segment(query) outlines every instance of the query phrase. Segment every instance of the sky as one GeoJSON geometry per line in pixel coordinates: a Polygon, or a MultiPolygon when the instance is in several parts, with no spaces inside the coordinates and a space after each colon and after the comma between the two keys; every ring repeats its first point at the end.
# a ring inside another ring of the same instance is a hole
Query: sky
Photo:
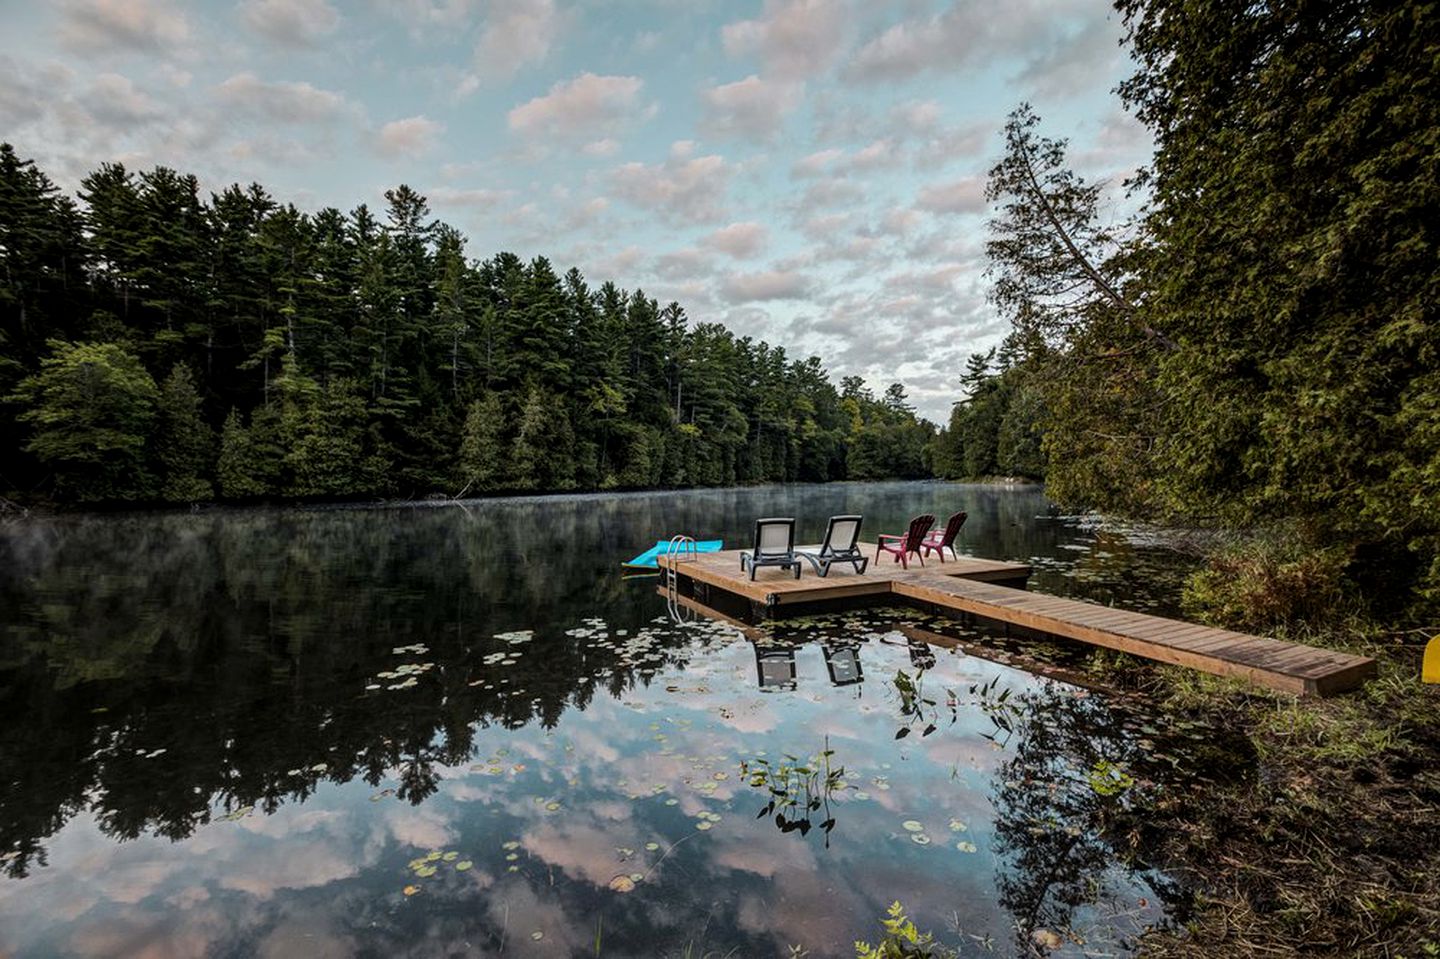
{"type": "Polygon", "coordinates": [[[1022,101],[1034,104],[1046,135],[1069,138],[1073,166],[1120,197],[1120,183],[1151,155],[1150,135],[1124,111],[1113,89],[1130,72],[1119,17],[1100,0],[371,0],[0,0],[0,134],[68,191],[103,160],[143,169],[159,164],[197,175],[207,192],[254,180],[302,209],[384,207],[383,191],[404,182],[428,196],[434,214],[468,235],[467,254],[480,260],[503,250],[579,268],[594,286],[605,280],[684,306],[693,323],[711,321],[782,347],[796,359],[817,354],[834,376],[860,374],[875,390],[902,381],[922,415],[945,421],[967,356],[997,346],[1008,328],[987,301],[985,176],[1000,154],[1005,116],[1022,101]]]}

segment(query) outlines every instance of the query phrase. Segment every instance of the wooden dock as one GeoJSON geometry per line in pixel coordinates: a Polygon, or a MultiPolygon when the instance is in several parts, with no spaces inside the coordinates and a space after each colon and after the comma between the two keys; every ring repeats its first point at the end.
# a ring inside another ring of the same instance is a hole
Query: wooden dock
{"type": "MultiPolygon", "coordinates": [[[[941,564],[931,558],[923,568],[913,562],[907,571],[886,557],[861,575],[848,566],[834,566],[826,579],[817,576],[807,563],[800,580],[777,568],[761,568],[753,582],[740,570],[740,551],[729,550],[677,561],[662,556],[661,564],[675,569],[680,591],[709,607],[733,613],[745,605],[752,616],[781,616],[841,606],[901,600],[943,612],[960,613],[1225,676],[1233,676],[1293,694],[1327,696],[1354,688],[1375,675],[1375,662],[1369,658],[1026,591],[1030,568],[1027,564],[964,557],[941,564]]],[[[866,544],[867,556],[875,556],[874,544],[866,544]]]]}

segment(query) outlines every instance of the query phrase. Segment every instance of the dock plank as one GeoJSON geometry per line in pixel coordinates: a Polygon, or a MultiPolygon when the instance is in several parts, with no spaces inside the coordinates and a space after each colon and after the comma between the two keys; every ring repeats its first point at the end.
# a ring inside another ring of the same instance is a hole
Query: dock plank
{"type": "Polygon", "coordinates": [[[1194,668],[1220,675],[1240,677],[1265,686],[1301,695],[1329,695],[1353,688],[1375,675],[1375,662],[1369,658],[1175,620],[1149,614],[1031,592],[1021,588],[1031,572],[1027,564],[965,556],[945,563],[905,568],[890,562],[876,563],[874,544],[861,544],[872,561],[864,574],[845,566],[834,566],[827,578],[818,577],[807,563],[799,579],[776,568],[762,568],[753,581],[740,571],[740,551],[722,551],[685,560],[661,557],[662,566],[673,567],[679,576],[737,595],[775,614],[783,614],[783,607],[849,598],[894,596],[1168,663],[1194,668]]]}

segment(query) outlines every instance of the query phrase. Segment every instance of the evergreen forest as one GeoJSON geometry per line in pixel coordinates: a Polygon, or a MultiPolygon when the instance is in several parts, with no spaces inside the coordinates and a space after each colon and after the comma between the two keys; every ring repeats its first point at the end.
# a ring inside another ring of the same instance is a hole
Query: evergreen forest
{"type": "Polygon", "coordinates": [[[415,497],[925,476],[934,426],[916,416],[900,383],[876,398],[858,377],[833,385],[818,358],[791,359],[784,350],[687,317],[683,308],[607,282],[591,287],[577,268],[561,273],[543,256],[526,262],[509,252],[474,261],[459,231],[433,219],[425,197],[403,185],[387,192],[384,211],[323,209],[311,214],[278,202],[258,183],[203,196],[198,178],[161,167],[137,173],[107,162],[84,179],[75,202],[7,143],[0,150],[0,493],[19,499],[83,503],[239,501],[266,498],[415,497]]]}

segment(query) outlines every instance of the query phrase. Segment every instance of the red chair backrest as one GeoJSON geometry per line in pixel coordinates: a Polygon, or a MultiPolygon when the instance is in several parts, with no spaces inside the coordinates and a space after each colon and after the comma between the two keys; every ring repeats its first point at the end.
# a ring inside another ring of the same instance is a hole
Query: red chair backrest
{"type": "Polygon", "coordinates": [[[914,518],[910,522],[903,547],[907,551],[918,551],[919,547],[925,536],[935,523],[935,517],[930,514],[923,514],[914,518]]]}
{"type": "Polygon", "coordinates": [[[964,511],[959,511],[949,517],[940,544],[942,548],[952,546],[954,541],[969,515],[964,511]]]}

